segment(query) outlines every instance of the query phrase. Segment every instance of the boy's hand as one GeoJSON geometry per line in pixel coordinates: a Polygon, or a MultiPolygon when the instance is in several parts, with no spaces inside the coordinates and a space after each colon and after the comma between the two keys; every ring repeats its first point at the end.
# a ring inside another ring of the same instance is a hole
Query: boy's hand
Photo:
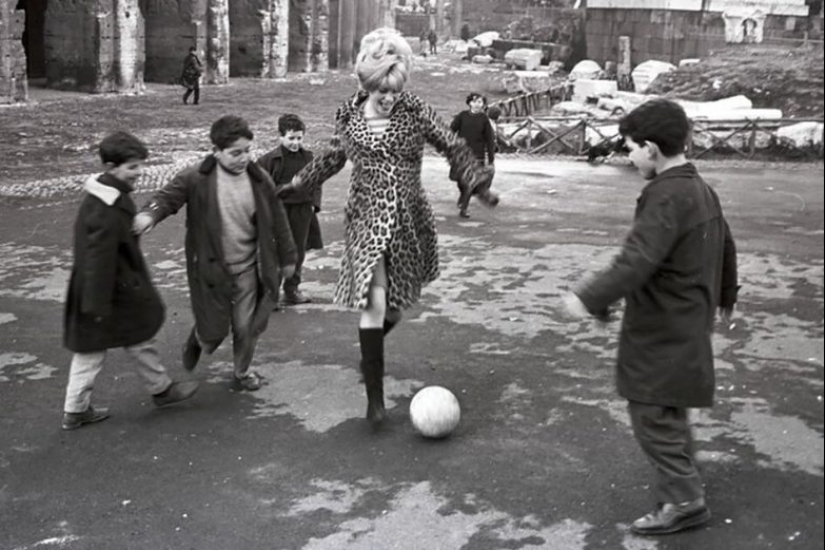
{"type": "Polygon", "coordinates": [[[136,235],[141,235],[149,231],[154,225],[154,221],[153,217],[149,214],[145,212],[141,212],[136,215],[133,221],[132,232],[136,235]]]}
{"type": "Polygon", "coordinates": [[[575,293],[570,292],[563,297],[563,304],[566,312],[570,317],[579,318],[587,318],[591,316],[589,312],[583,303],[575,293]]]}
{"type": "Polygon", "coordinates": [[[296,266],[293,264],[289,264],[291,265],[286,265],[281,268],[281,272],[282,278],[286,279],[290,278],[295,274],[295,270],[296,266]]]}
{"type": "Polygon", "coordinates": [[[721,319],[725,326],[730,327],[734,311],[734,305],[729,307],[719,307],[719,312],[721,319]]]}
{"type": "Polygon", "coordinates": [[[295,183],[288,183],[282,185],[276,186],[276,196],[280,196],[284,194],[288,194],[294,191],[295,187],[295,183]]]}

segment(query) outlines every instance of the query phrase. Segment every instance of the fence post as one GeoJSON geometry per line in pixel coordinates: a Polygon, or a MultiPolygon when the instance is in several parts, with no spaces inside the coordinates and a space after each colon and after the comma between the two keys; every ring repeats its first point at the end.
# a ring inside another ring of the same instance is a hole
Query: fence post
{"type": "Polygon", "coordinates": [[[758,121],[750,121],[751,129],[748,146],[748,157],[752,159],[755,155],[756,147],[756,136],[758,125],[758,121]]]}
{"type": "Polygon", "coordinates": [[[687,158],[693,158],[694,152],[694,123],[692,119],[689,119],[689,129],[687,145],[687,158]]]}

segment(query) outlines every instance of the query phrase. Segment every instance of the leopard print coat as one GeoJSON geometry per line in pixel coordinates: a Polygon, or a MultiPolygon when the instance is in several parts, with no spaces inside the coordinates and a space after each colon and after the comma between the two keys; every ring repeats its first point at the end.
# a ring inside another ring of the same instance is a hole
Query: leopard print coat
{"type": "Polygon", "coordinates": [[[422,287],[436,279],[439,273],[437,243],[434,215],[421,182],[422,159],[425,143],[431,143],[471,185],[481,178],[483,169],[465,142],[454,134],[429,105],[412,93],[402,92],[392,109],[388,126],[382,136],[375,135],[368,126],[361,109],[369,94],[360,90],[343,104],[336,113],[336,134],[332,148],[320,154],[296,176],[299,185],[308,187],[310,192],[344,167],[348,158],[353,166],[345,215],[345,247],[334,295],[335,302],[352,308],[365,309],[368,304],[368,292],[375,268],[381,257],[385,258],[388,282],[386,306],[390,309],[404,309],[419,301],[422,287]]]}

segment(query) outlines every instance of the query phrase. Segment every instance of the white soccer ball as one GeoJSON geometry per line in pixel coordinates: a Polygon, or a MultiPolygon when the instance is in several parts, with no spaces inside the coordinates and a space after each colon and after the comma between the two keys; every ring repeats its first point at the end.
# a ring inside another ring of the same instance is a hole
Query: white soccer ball
{"type": "Polygon", "coordinates": [[[440,386],[428,386],[417,392],[410,404],[410,417],[413,425],[418,432],[425,437],[432,438],[444,438],[451,434],[456,428],[460,419],[460,408],[458,400],[450,390],[440,386]]]}

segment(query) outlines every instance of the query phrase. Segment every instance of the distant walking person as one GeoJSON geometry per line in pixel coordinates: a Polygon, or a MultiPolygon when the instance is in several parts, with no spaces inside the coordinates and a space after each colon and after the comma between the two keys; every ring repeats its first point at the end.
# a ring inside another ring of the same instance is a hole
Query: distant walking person
{"type": "Polygon", "coordinates": [[[427,38],[429,43],[430,51],[430,55],[437,55],[437,45],[438,37],[434,29],[430,29],[427,38]]]}
{"type": "Polygon", "coordinates": [[[201,62],[197,55],[195,46],[189,48],[189,54],[184,58],[182,74],[180,78],[181,85],[185,87],[186,91],[183,96],[183,103],[187,104],[190,96],[194,93],[193,104],[199,104],[200,94],[200,79],[203,72],[203,67],[201,62]]]}

